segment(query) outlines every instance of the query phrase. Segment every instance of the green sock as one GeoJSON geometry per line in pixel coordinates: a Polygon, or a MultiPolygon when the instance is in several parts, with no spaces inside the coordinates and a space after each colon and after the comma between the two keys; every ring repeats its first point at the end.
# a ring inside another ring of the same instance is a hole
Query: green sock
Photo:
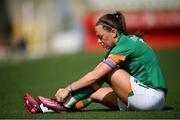
{"type": "Polygon", "coordinates": [[[75,98],[76,101],[83,100],[81,99],[87,98],[101,87],[104,82],[103,78],[102,80],[101,78],[100,80],[93,84],[89,86],[82,88],[71,93],[71,96],[75,98]]]}
{"type": "Polygon", "coordinates": [[[64,104],[65,107],[70,108],[76,103],[80,100],[82,100],[88,98],[89,98],[89,96],[99,89],[105,81],[104,79],[101,79],[99,80],[95,83],[94,83],[91,85],[80,89],[72,92],[71,95],[68,96],[65,101],[64,104]]]}
{"type": "Polygon", "coordinates": [[[82,100],[80,100],[70,108],[73,110],[79,110],[84,108],[88,106],[92,101],[92,99],[90,98],[86,98],[82,100]]]}

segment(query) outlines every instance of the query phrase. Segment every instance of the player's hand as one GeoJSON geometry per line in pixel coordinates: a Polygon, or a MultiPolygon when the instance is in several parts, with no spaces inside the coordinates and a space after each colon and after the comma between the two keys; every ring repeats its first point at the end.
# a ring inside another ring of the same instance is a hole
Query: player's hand
{"type": "Polygon", "coordinates": [[[57,100],[57,101],[62,102],[64,102],[64,99],[69,95],[69,91],[70,90],[61,88],[59,89],[58,90],[55,95],[55,96],[57,100]]]}

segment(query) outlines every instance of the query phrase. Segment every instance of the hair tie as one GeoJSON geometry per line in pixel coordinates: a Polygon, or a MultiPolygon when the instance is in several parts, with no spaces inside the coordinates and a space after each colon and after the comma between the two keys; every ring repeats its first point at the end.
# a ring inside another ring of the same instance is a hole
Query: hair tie
{"type": "Polygon", "coordinates": [[[116,13],[115,17],[118,18],[119,18],[119,14],[116,13]]]}
{"type": "Polygon", "coordinates": [[[119,12],[117,12],[113,14],[115,18],[119,18],[120,17],[119,12]]]}

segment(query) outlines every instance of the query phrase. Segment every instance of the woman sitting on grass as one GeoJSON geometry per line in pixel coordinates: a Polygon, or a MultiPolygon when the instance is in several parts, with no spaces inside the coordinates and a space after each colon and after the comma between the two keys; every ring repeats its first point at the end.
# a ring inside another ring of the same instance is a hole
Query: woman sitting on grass
{"type": "Polygon", "coordinates": [[[55,95],[56,99],[52,99],[46,98],[42,96],[38,96],[39,102],[34,99],[27,93],[25,95],[25,105],[31,113],[44,112],[50,112],[73,111],[78,110],[84,108],[92,102],[98,102],[114,110],[126,111],[130,110],[135,111],[162,111],[165,103],[165,97],[167,89],[163,74],[160,67],[159,62],[153,50],[144,42],[142,38],[137,35],[128,35],[126,29],[125,21],[122,13],[118,12],[112,14],[106,14],[100,18],[97,22],[95,26],[95,31],[98,38],[98,43],[104,48],[108,50],[107,54],[102,62],[98,64],[96,68],[88,73],[78,80],[72,83],[65,88],[61,88],[57,91],[55,95]],[[101,87],[104,82],[108,83],[110,87],[101,87]]]}

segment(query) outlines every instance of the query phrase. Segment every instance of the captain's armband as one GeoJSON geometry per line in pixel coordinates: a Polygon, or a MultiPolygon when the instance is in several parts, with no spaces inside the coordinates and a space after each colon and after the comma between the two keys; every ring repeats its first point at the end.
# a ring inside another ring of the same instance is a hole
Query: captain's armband
{"type": "Polygon", "coordinates": [[[106,59],[102,62],[108,65],[109,67],[113,69],[118,67],[118,65],[110,60],[111,59],[106,59]]]}

